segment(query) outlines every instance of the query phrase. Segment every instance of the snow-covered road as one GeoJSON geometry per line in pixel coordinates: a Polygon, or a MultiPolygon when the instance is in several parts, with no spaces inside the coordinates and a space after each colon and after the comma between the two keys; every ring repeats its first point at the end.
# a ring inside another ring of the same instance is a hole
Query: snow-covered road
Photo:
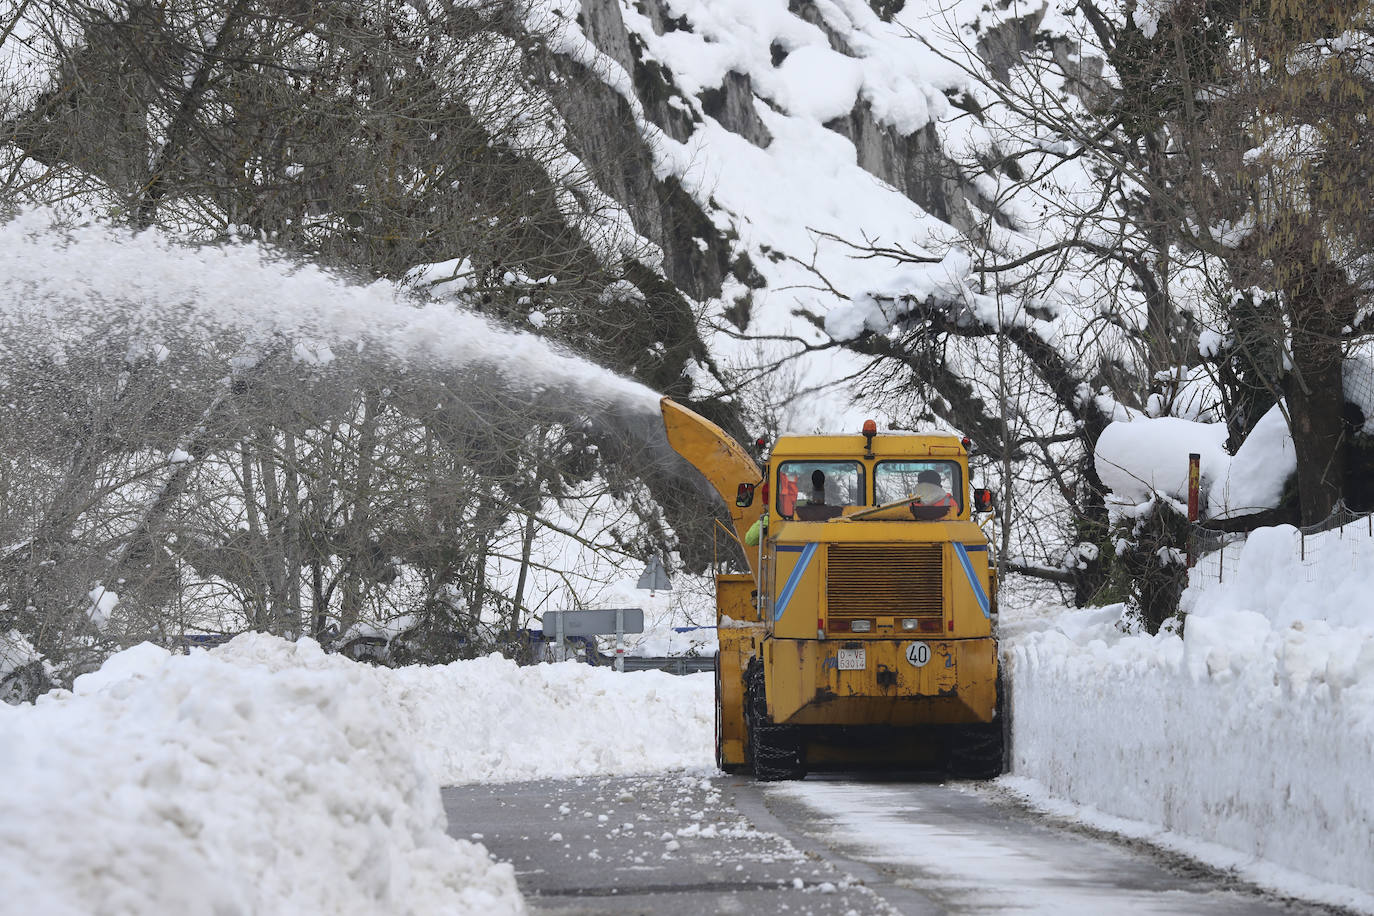
{"type": "Polygon", "coordinates": [[[648,777],[555,780],[445,789],[445,803],[454,836],[482,841],[498,860],[511,862],[532,911],[554,913],[680,913],[941,914],[945,913],[1088,914],[1254,914],[1335,913],[1340,911],[1279,899],[1191,862],[1136,845],[1106,839],[1030,811],[994,784],[881,781],[840,776],[764,786],[747,779],[697,773],[648,777]]]}

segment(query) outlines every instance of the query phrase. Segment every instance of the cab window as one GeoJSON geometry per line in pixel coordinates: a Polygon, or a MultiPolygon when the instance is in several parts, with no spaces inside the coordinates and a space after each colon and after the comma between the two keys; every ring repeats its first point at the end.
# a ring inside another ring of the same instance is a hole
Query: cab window
{"type": "Polygon", "coordinates": [[[874,471],[875,498],[878,506],[903,500],[913,500],[929,505],[945,504],[950,507],[949,515],[957,515],[962,511],[964,490],[961,469],[957,462],[938,460],[879,461],[874,471]]]}
{"type": "Polygon", "coordinates": [[[816,461],[787,461],[779,464],[775,506],[779,516],[804,521],[819,521],[840,515],[844,506],[865,505],[865,477],[863,467],[856,461],[816,461]]]}

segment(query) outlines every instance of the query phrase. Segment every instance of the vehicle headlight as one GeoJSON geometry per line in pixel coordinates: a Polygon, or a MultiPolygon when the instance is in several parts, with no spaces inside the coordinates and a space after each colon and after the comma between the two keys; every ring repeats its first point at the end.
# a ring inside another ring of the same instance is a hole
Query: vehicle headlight
{"type": "Polygon", "coordinates": [[[850,628],[852,632],[869,632],[872,627],[872,622],[868,620],[853,620],[850,628]]]}
{"type": "Polygon", "coordinates": [[[901,629],[905,631],[913,631],[918,629],[919,621],[915,618],[903,618],[901,621],[901,629]]]}

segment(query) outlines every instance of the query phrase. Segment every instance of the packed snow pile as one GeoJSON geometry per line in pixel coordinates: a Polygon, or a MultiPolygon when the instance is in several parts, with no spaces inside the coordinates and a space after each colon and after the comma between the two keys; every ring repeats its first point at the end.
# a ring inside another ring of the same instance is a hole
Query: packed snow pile
{"type": "Polygon", "coordinates": [[[1312,620],[1357,634],[1374,627],[1374,541],[1367,518],[1340,529],[1304,536],[1289,524],[1260,529],[1250,534],[1242,548],[1227,547],[1227,553],[1240,549],[1239,562],[1225,581],[1216,582],[1218,553],[1199,556],[1192,578],[1193,586],[1183,595],[1182,608],[1190,612],[1188,625],[1226,613],[1257,612],[1274,627],[1306,626],[1312,620]]]}
{"type": "Polygon", "coordinates": [[[1206,495],[1205,517],[1214,518],[1241,515],[1278,506],[1286,482],[1296,469],[1296,454],[1283,410],[1275,405],[1258,422],[1232,457],[1226,450],[1227,427],[1224,423],[1194,421],[1171,417],[1150,418],[1138,417],[1109,424],[1100,437],[1094,455],[1096,471],[1118,500],[1137,505],[1155,493],[1186,502],[1190,452],[1200,455],[1201,486],[1206,495]]]}
{"type": "Polygon", "coordinates": [[[680,677],[656,671],[619,674],[610,669],[572,662],[521,667],[498,656],[440,666],[377,671],[407,734],[426,752],[440,781],[446,784],[499,782],[554,777],[625,775],[670,769],[712,767],[714,742],[713,679],[709,673],[680,677]]]}
{"type": "Polygon", "coordinates": [[[174,656],[148,643],[129,649],[77,681],[74,693],[49,694],[36,705],[0,706],[0,882],[4,912],[49,914],[388,913],[520,913],[525,911],[510,866],[492,862],[483,846],[447,837],[437,783],[374,671],[323,653],[316,644],[247,636],[213,653],[174,656]]]}
{"type": "Polygon", "coordinates": [[[78,677],[74,693],[56,691],[33,705],[0,708],[0,876],[5,912],[55,914],[120,913],[523,913],[511,867],[493,863],[482,846],[446,837],[440,784],[647,772],[712,765],[712,676],[676,677],[658,672],[623,674],[576,663],[522,667],[496,656],[439,667],[376,668],[324,653],[316,643],[249,634],[212,651],[180,656],[146,643],[111,657],[99,671],[78,677]]]}
{"type": "Polygon", "coordinates": [[[1374,537],[1336,530],[1306,538],[1307,563],[1301,562],[1294,528],[1256,531],[1242,550],[1241,574],[1223,583],[1190,587],[1182,604],[1191,609],[1182,634],[1134,635],[1119,629],[1120,606],[1071,612],[1004,626],[1006,661],[1014,684],[1013,771],[1036,794],[1087,806],[1091,813],[1135,822],[1134,830],[1278,889],[1374,911],[1374,735],[1374,578],[1374,537]]]}

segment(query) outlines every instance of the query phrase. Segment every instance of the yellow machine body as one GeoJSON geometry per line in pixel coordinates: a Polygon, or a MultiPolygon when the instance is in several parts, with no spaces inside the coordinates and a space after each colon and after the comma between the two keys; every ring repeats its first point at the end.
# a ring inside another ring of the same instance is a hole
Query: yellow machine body
{"type": "MultiPolygon", "coordinates": [[[[704,474],[729,505],[742,546],[749,526],[767,512],[757,545],[746,547],[751,573],[718,575],[717,761],[727,772],[752,767],[766,778],[794,778],[815,766],[948,760],[951,741],[995,741],[1000,769],[998,660],[994,628],[996,580],[984,532],[972,518],[966,445],[955,436],[894,434],[781,437],[762,470],[718,427],[664,398],[664,413],[673,446],[704,474]],[[944,508],[931,508],[905,487],[917,468],[940,467],[947,486],[944,508]],[[775,770],[756,766],[760,750],[789,761],[775,770]],[[752,505],[736,506],[741,483],[758,488],[752,505]],[[801,496],[807,470],[817,482],[814,503],[801,496]],[[768,742],[785,744],[785,755],[768,742]]],[[[976,775],[990,775],[987,761],[976,775]]]]}

